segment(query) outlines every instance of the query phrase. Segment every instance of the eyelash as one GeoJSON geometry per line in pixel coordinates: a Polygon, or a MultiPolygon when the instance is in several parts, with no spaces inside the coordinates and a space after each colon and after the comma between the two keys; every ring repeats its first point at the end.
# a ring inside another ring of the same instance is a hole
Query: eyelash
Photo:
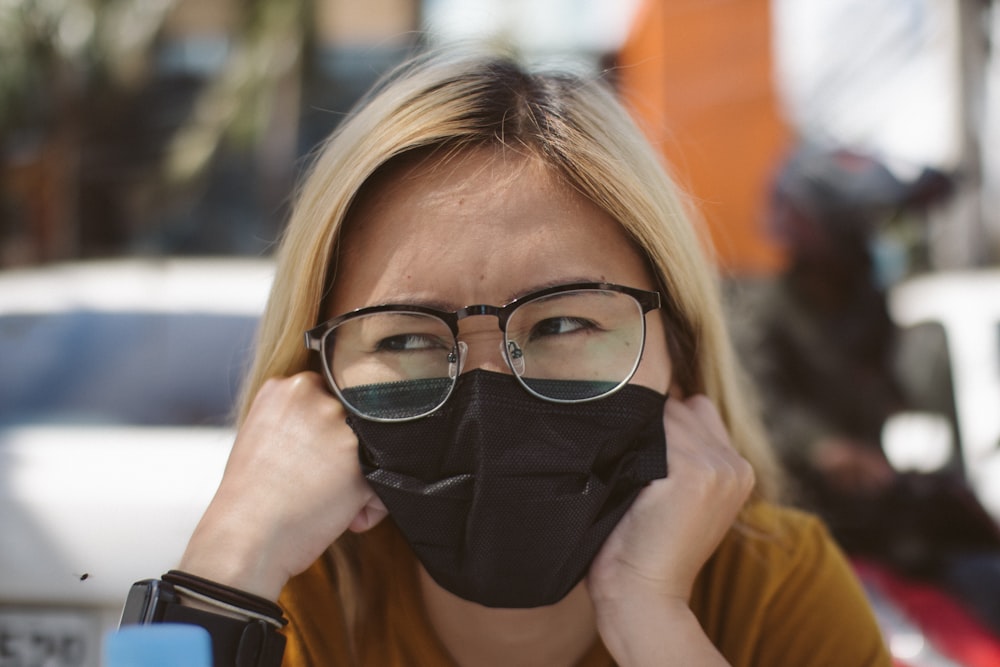
{"type": "Polygon", "coordinates": [[[416,341],[425,342],[433,338],[433,337],[422,334],[399,334],[379,340],[374,347],[376,352],[402,352],[418,350],[426,350],[438,347],[443,349],[448,346],[422,344],[416,347],[410,347],[409,344],[416,341]]]}
{"type": "Polygon", "coordinates": [[[533,326],[530,333],[529,340],[535,340],[540,337],[571,333],[586,329],[593,329],[598,328],[594,322],[582,318],[565,316],[563,317],[555,317],[546,319],[533,326]],[[570,322],[574,327],[569,331],[543,331],[540,329],[550,328],[550,326],[545,326],[554,323],[560,326],[566,322],[570,322]]]}

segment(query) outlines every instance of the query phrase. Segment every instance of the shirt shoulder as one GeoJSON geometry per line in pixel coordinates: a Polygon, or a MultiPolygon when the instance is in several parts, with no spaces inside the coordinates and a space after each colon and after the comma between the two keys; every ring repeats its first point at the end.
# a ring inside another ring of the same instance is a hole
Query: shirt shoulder
{"type": "Polygon", "coordinates": [[[892,664],[873,613],[853,570],[819,518],[798,510],[760,502],[745,509],[741,524],[732,530],[703,569],[692,597],[692,606],[709,637],[734,666],[792,664],[800,666],[840,664],[864,667],[888,667],[892,664]]]}
{"type": "Polygon", "coordinates": [[[286,644],[282,667],[321,667],[352,664],[344,614],[337,592],[335,569],[329,554],[325,554],[304,572],[292,578],[283,590],[279,602],[289,623],[285,628],[286,644]]]}

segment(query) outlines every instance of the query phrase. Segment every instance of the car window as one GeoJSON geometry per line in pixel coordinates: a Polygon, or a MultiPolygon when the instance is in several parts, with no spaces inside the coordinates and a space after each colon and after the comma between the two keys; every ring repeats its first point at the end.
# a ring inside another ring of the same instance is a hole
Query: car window
{"type": "Polygon", "coordinates": [[[85,423],[135,425],[221,425],[229,423],[241,378],[248,363],[257,317],[224,314],[72,311],[55,314],[13,314],[0,317],[0,423],[85,423]]]}

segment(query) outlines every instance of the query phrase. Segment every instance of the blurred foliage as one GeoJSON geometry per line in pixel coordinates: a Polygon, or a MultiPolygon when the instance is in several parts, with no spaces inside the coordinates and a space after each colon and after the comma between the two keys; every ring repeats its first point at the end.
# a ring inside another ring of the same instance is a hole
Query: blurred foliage
{"type": "Polygon", "coordinates": [[[175,137],[165,167],[169,182],[185,182],[202,171],[226,134],[243,147],[252,147],[265,132],[272,116],[275,93],[283,78],[296,75],[294,69],[301,61],[305,1],[300,0],[257,1],[248,4],[242,27],[222,71],[211,82],[198,101],[190,120],[175,137]]]}
{"type": "Polygon", "coordinates": [[[59,103],[72,95],[81,95],[90,88],[137,85],[148,60],[149,49],[167,14],[176,3],[172,0],[0,0],[0,133],[13,127],[34,126],[50,122],[60,113],[59,103]]]}
{"type": "MultiPolygon", "coordinates": [[[[91,96],[107,89],[130,90],[145,83],[155,39],[176,0],[0,0],[0,137],[15,128],[35,127],[53,122],[73,97],[91,96]]],[[[303,38],[304,0],[258,0],[242,3],[244,10],[231,37],[232,47],[222,71],[203,91],[190,119],[176,136],[166,168],[171,180],[185,180],[198,174],[227,130],[244,146],[256,141],[267,124],[275,85],[298,63],[303,38]]]]}
{"type": "Polygon", "coordinates": [[[242,163],[271,162],[263,170],[265,197],[292,171],[298,119],[304,42],[307,38],[309,0],[236,0],[236,11],[224,34],[211,34],[224,56],[204,71],[174,70],[165,61],[175,41],[200,35],[163,35],[168,18],[181,0],[0,0],[0,265],[126,251],[138,237],[190,233],[200,223],[188,222],[189,232],[157,229],[176,222],[170,211],[192,211],[222,146],[251,156],[242,163]]]}

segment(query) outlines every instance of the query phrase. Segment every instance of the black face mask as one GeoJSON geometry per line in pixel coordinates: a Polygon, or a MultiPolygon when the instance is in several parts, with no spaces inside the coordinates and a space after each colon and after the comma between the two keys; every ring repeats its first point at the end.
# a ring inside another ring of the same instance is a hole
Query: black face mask
{"type": "MultiPolygon", "coordinates": [[[[359,439],[362,471],[431,577],[445,589],[462,598],[491,607],[533,607],[552,604],[562,599],[584,576],[603,543],[646,483],[667,476],[663,409],[666,397],[648,388],[630,384],[607,398],[582,403],[562,404],[543,401],[527,393],[512,376],[475,369],[460,376],[450,400],[433,414],[415,421],[396,423],[374,422],[351,416],[348,420],[359,439]]],[[[578,381],[565,381],[567,392],[578,381]]]]}

